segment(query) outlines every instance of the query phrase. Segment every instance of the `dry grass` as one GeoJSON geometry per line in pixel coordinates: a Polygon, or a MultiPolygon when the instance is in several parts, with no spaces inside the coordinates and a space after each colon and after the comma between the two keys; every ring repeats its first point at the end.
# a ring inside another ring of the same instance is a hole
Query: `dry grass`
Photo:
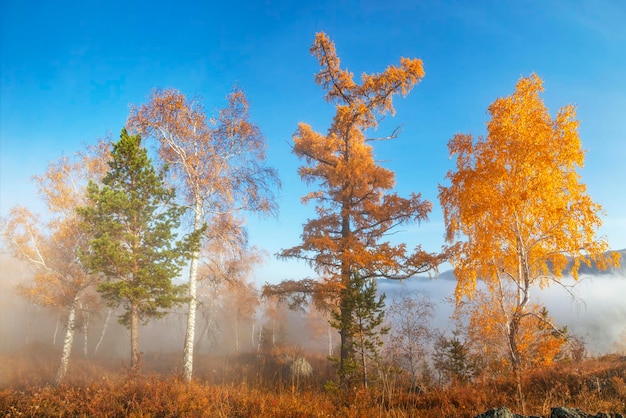
{"type": "MultiPolygon", "coordinates": [[[[0,417],[52,416],[165,417],[183,416],[240,417],[438,417],[447,416],[472,417],[493,407],[506,406],[521,413],[517,403],[515,385],[511,379],[487,379],[471,384],[446,387],[430,386],[421,391],[409,390],[399,382],[385,389],[356,390],[346,395],[332,389],[332,385],[324,385],[333,374],[325,359],[312,360],[317,376],[296,386],[287,376],[281,362],[254,355],[218,358],[202,357],[197,359],[197,378],[187,385],[177,375],[179,355],[144,356],[144,375],[134,376],[125,371],[125,363],[119,361],[95,362],[73,357],[66,384],[56,387],[49,386],[59,354],[37,346],[32,346],[11,355],[0,355],[0,417]]],[[[572,364],[561,364],[528,373],[524,382],[528,414],[548,416],[551,407],[563,405],[594,413],[601,411],[626,413],[626,357],[606,356],[572,364]]]]}

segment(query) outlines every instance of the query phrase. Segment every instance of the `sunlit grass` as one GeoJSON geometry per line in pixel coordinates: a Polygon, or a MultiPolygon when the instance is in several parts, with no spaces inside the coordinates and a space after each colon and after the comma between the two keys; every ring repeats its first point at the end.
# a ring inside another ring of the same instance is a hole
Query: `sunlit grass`
{"type": "MultiPolygon", "coordinates": [[[[276,364],[258,365],[254,354],[217,358],[206,356],[198,358],[197,377],[187,385],[177,373],[178,355],[144,356],[144,374],[132,375],[121,361],[100,362],[73,357],[66,382],[58,387],[50,386],[58,353],[48,353],[36,347],[30,347],[17,353],[0,355],[0,416],[137,416],[286,417],[440,417],[445,416],[472,417],[493,407],[506,406],[520,414],[514,381],[506,378],[486,378],[470,384],[443,386],[433,384],[420,390],[411,390],[399,380],[393,385],[375,387],[367,390],[356,389],[347,394],[332,389],[333,385],[325,385],[332,376],[331,369],[324,369],[326,360],[312,361],[318,373],[311,379],[297,384],[286,376],[276,364]]],[[[528,373],[524,382],[527,414],[548,416],[552,407],[559,406],[575,407],[593,413],[600,411],[626,413],[626,357],[605,356],[572,364],[559,364],[528,373]]]]}

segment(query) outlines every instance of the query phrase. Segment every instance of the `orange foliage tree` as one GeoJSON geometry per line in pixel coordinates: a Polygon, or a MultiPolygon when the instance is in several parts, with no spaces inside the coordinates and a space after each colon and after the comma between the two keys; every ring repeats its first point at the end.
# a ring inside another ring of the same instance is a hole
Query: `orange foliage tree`
{"type": "Polygon", "coordinates": [[[559,282],[567,271],[577,280],[579,265],[595,262],[600,269],[618,262],[618,255],[607,253],[609,243],[595,237],[595,231],[601,224],[601,207],[589,197],[577,171],[584,161],[574,106],[569,105],[561,108],[553,119],[539,95],[543,90],[541,79],[535,74],[520,79],[513,95],[498,99],[488,108],[491,119],[487,125],[487,136],[476,139],[467,134],[458,134],[450,140],[448,146],[451,155],[457,155],[456,170],[447,173],[451,186],[439,188],[446,226],[446,236],[457,279],[456,297],[457,303],[475,293],[477,279],[483,280],[492,294],[502,294],[501,289],[509,283],[513,286],[514,296],[511,304],[502,302],[502,315],[495,316],[504,322],[512,370],[519,371],[522,364],[522,331],[525,321],[545,322],[542,313],[531,305],[530,291],[533,285],[544,286],[559,282]]]}
{"type": "MultiPolygon", "coordinates": [[[[508,316],[515,308],[517,296],[514,283],[509,282],[507,288],[499,288],[492,292],[483,290],[477,290],[471,300],[464,300],[458,305],[454,316],[462,324],[461,328],[465,328],[468,346],[473,354],[480,359],[480,370],[490,375],[499,375],[512,368],[511,357],[509,353],[508,316]]],[[[565,347],[570,337],[566,327],[558,328],[549,316],[546,308],[537,303],[529,303],[528,310],[534,314],[529,315],[527,319],[521,322],[518,331],[517,342],[521,368],[529,368],[551,364],[555,361],[566,356],[565,347]]]]}
{"type": "MultiPolygon", "coordinates": [[[[305,183],[317,183],[320,189],[303,197],[304,204],[315,200],[317,218],[309,220],[304,226],[301,244],[281,252],[279,257],[305,260],[322,278],[318,287],[309,280],[303,283],[302,289],[333,295],[340,313],[339,329],[341,341],[339,375],[344,384],[348,381],[347,364],[353,357],[353,337],[350,331],[353,319],[348,300],[350,286],[357,274],[368,281],[378,277],[401,278],[432,269],[437,263],[437,257],[422,250],[418,247],[412,252],[408,251],[405,244],[393,244],[383,239],[396,225],[426,220],[432,205],[414,193],[407,199],[389,192],[395,185],[394,173],[375,163],[371,139],[366,138],[364,131],[378,127],[377,117],[393,112],[392,99],[395,94],[407,95],[425,74],[420,59],[401,58],[399,66],[391,66],[379,74],[362,74],[360,85],[354,81],[353,74],[342,68],[333,43],[325,33],[318,33],[311,50],[321,67],[314,80],[326,91],[326,101],[335,104],[336,113],[326,135],[316,132],[308,124],[300,123],[294,138],[293,152],[306,163],[298,171],[305,183]]],[[[280,293],[286,289],[278,285],[265,290],[280,293]]],[[[292,282],[286,282],[287,287],[298,292],[298,287],[292,282]]]]}
{"type": "MultiPolygon", "coordinates": [[[[189,100],[180,92],[171,89],[154,92],[148,103],[131,110],[128,125],[132,130],[159,141],[159,154],[163,162],[171,166],[171,180],[177,187],[179,195],[183,195],[193,218],[192,229],[197,232],[206,226],[202,247],[214,240],[231,239],[232,235],[242,233],[236,216],[230,216],[243,210],[263,214],[273,214],[277,209],[273,193],[274,187],[280,186],[276,170],[264,164],[266,142],[258,127],[250,121],[248,100],[242,90],[236,89],[228,96],[228,105],[219,112],[218,117],[208,121],[200,102],[196,100],[189,100]],[[223,222],[230,219],[235,222],[223,222]]],[[[196,315],[198,270],[202,255],[200,249],[192,254],[189,272],[189,302],[183,360],[183,376],[188,381],[192,378],[196,315]]]]}
{"type": "Polygon", "coordinates": [[[19,292],[34,303],[43,306],[59,308],[66,313],[66,333],[64,338],[61,362],[54,379],[56,385],[63,380],[68,368],[76,327],[81,305],[93,302],[93,292],[86,291],[96,283],[96,276],[89,274],[78,258],[78,253],[81,248],[87,248],[89,237],[78,227],[79,222],[74,209],[84,203],[86,185],[89,180],[99,180],[105,174],[109,155],[106,141],[101,141],[82,152],[77,153],[73,159],[66,157],[50,163],[44,175],[34,177],[38,191],[46,203],[48,211],[47,217],[33,214],[29,209],[19,206],[12,209],[3,234],[3,238],[12,253],[34,267],[36,272],[32,282],[20,286],[19,292]]]}

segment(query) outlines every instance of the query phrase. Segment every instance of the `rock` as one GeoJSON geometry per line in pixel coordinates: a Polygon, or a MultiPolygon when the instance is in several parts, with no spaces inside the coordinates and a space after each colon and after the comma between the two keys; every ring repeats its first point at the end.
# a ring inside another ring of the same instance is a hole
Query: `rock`
{"type": "Polygon", "coordinates": [[[526,418],[524,416],[512,413],[509,409],[505,407],[495,408],[487,411],[475,417],[476,418],[526,418]]]}
{"type": "Polygon", "coordinates": [[[557,408],[552,408],[550,418],[624,418],[622,414],[616,413],[606,413],[600,412],[595,415],[588,414],[576,408],[556,407],[557,408]]]}
{"type": "Polygon", "coordinates": [[[578,409],[569,408],[563,407],[555,407],[557,408],[552,408],[550,418],[586,418],[591,417],[587,414],[586,414],[578,409]]]}
{"type": "MultiPolygon", "coordinates": [[[[600,412],[595,415],[587,414],[576,408],[556,407],[557,408],[552,408],[550,418],[625,418],[622,414],[616,413],[606,413],[600,412]]],[[[534,416],[526,416],[512,413],[509,409],[505,407],[495,408],[476,416],[475,418],[541,418],[534,416]]]]}

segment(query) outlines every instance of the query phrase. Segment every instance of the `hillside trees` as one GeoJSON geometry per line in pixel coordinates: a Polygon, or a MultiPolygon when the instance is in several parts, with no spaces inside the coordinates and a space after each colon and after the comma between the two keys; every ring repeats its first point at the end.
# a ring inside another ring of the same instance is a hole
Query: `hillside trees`
{"type": "MultiPolygon", "coordinates": [[[[65,377],[68,367],[78,321],[85,312],[80,309],[90,296],[88,290],[94,286],[98,278],[88,272],[78,258],[79,250],[88,246],[89,236],[77,226],[79,222],[74,209],[84,203],[84,194],[88,179],[98,181],[104,174],[109,151],[105,140],[97,143],[71,157],[63,157],[50,163],[45,174],[34,177],[38,192],[46,203],[47,214],[43,216],[32,213],[29,209],[19,206],[12,209],[3,232],[3,238],[11,253],[35,268],[35,274],[31,283],[23,284],[19,289],[20,293],[35,304],[60,309],[65,319],[65,333],[60,364],[54,379],[54,384],[59,384],[65,377]]],[[[82,318],[85,325],[87,318],[82,318]]]]}
{"type": "Polygon", "coordinates": [[[488,108],[491,118],[487,126],[487,136],[476,140],[471,135],[457,134],[448,143],[450,155],[456,155],[456,170],[448,172],[449,187],[440,186],[440,197],[446,225],[446,239],[449,243],[457,281],[456,302],[474,294],[477,280],[483,280],[492,294],[496,294],[508,284],[513,287],[514,296],[512,305],[500,300],[507,337],[508,352],[512,369],[518,372],[522,366],[520,332],[526,321],[543,320],[541,311],[531,309],[530,294],[533,285],[544,286],[560,282],[568,263],[572,260],[570,272],[576,278],[581,263],[595,262],[601,269],[618,262],[618,257],[604,253],[608,250],[607,242],[594,236],[596,230],[601,224],[601,207],[589,197],[577,171],[584,161],[575,110],[571,105],[562,107],[552,119],[540,96],[543,89],[541,79],[535,74],[519,80],[513,95],[498,99],[488,108]]]}
{"type": "MultiPolygon", "coordinates": [[[[181,93],[175,90],[155,91],[147,104],[131,110],[127,126],[134,131],[156,139],[159,143],[159,154],[163,162],[172,166],[170,181],[180,190],[193,218],[191,230],[198,231],[207,225],[207,232],[202,241],[202,246],[212,239],[219,240],[232,234],[239,224],[224,223],[224,214],[236,215],[242,211],[249,211],[260,214],[274,214],[277,209],[274,197],[274,188],[280,186],[276,170],[265,165],[265,140],[258,127],[250,121],[248,100],[242,90],[236,89],[228,96],[227,106],[220,111],[218,117],[208,121],[199,100],[189,100],[181,93]]],[[[193,352],[195,336],[198,270],[201,254],[199,250],[192,253],[189,272],[188,295],[189,301],[183,359],[183,375],[187,381],[191,380],[193,371],[193,352]]],[[[237,220],[237,216],[231,216],[227,219],[237,220]]]]}
{"type": "Polygon", "coordinates": [[[298,169],[303,182],[319,185],[319,189],[303,197],[303,203],[316,202],[317,218],[308,220],[304,226],[300,245],[281,251],[279,257],[304,260],[320,275],[321,281],[316,284],[307,279],[299,287],[295,281],[266,287],[266,293],[285,294],[290,288],[302,297],[309,291],[324,294],[318,301],[330,296],[339,310],[340,353],[339,374],[343,377],[351,358],[353,313],[349,303],[350,287],[357,273],[364,281],[380,277],[401,278],[432,269],[438,262],[437,257],[422,250],[419,246],[411,253],[404,244],[393,244],[385,240],[386,235],[397,225],[426,220],[432,204],[414,193],[406,199],[388,191],[395,186],[394,173],[376,163],[373,155],[372,140],[365,137],[365,131],[377,127],[379,116],[394,112],[391,100],[395,94],[407,95],[424,75],[421,59],[401,58],[399,66],[391,66],[379,74],[362,74],[360,85],[355,82],[351,73],[341,67],[333,42],[323,33],[318,33],[311,50],[321,67],[314,80],[326,91],[326,101],[335,104],[336,113],[326,135],[314,131],[308,124],[300,123],[294,138],[293,152],[306,163],[298,169]]]}
{"type": "Polygon", "coordinates": [[[80,259],[92,272],[102,274],[105,280],[98,285],[98,290],[112,306],[122,306],[125,312],[119,319],[120,323],[130,328],[131,348],[131,369],[138,370],[140,357],[138,332],[140,321],[145,322],[154,317],[161,317],[173,306],[183,301],[184,286],[172,284],[172,279],[179,274],[186,255],[197,247],[198,235],[190,235],[184,242],[177,239],[176,232],[184,209],[174,203],[175,191],[164,186],[165,171],[157,172],[147,154],[147,150],[141,146],[141,136],[130,136],[124,128],[118,142],[112,144],[110,168],[101,185],[91,181],[87,188],[87,204],[77,209],[81,222],[81,226],[90,236],[89,246],[79,253],[80,259]]]}

